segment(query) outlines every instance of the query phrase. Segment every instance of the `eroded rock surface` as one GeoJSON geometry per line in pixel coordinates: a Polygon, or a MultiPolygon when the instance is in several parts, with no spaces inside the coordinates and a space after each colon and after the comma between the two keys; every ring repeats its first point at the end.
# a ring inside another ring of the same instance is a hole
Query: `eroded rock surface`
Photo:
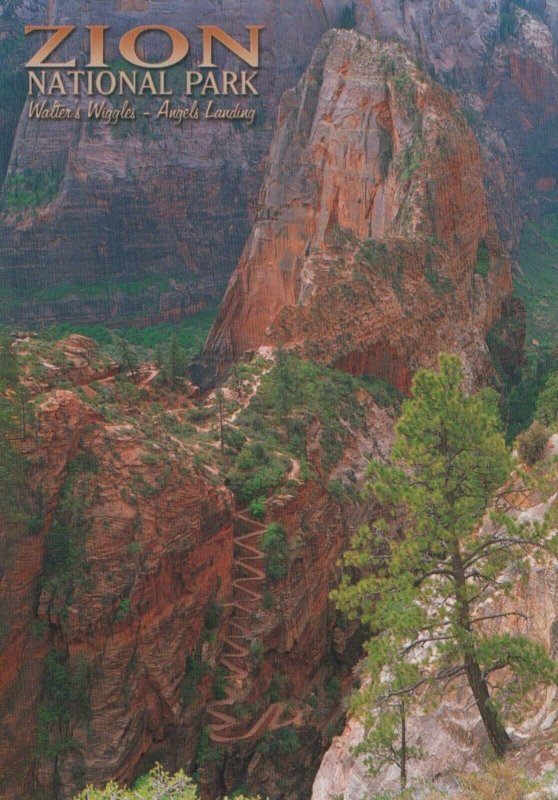
{"type": "Polygon", "coordinates": [[[486,204],[478,145],[469,126],[451,97],[415,66],[403,49],[393,44],[379,44],[353,32],[332,32],[325,37],[298,88],[283,97],[258,219],[231,282],[205,349],[205,356],[220,372],[246,351],[271,343],[298,348],[306,355],[358,375],[368,373],[389,381],[406,393],[413,371],[420,366],[432,366],[441,349],[462,354],[473,383],[487,377],[490,371],[484,339],[490,328],[505,315],[512,289],[510,264],[486,204]]]}

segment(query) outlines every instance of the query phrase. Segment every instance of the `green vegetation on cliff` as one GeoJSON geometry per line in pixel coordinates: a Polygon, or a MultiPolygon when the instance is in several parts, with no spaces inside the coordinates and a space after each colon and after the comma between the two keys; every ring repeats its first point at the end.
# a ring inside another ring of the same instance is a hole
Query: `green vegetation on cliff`
{"type": "Polygon", "coordinates": [[[520,271],[515,283],[517,293],[525,302],[528,316],[527,343],[529,349],[533,349],[533,339],[543,347],[554,348],[558,342],[556,323],[558,315],[558,214],[547,214],[536,222],[527,223],[523,231],[519,255],[520,271]]]}
{"type": "MultiPolygon", "coordinates": [[[[199,800],[198,790],[194,782],[182,770],[171,776],[158,764],[149,774],[139,779],[132,789],[126,789],[113,782],[106,785],[104,789],[98,789],[91,786],[85,789],[75,800],[199,800]]],[[[242,795],[235,795],[236,800],[250,800],[242,795]]]]}
{"type": "MultiPolygon", "coordinates": [[[[512,744],[504,723],[505,714],[537,684],[558,683],[557,664],[542,645],[514,633],[489,631],[485,623],[493,617],[481,605],[496,591],[507,593],[513,586],[508,567],[523,575],[531,557],[557,553],[558,541],[544,525],[520,524],[503,515],[494,518],[497,524],[478,529],[494,492],[507,480],[512,464],[499,424],[496,394],[488,389],[469,397],[462,388],[463,374],[458,357],[441,355],[439,372],[419,371],[413,381],[412,398],[404,403],[389,466],[375,461],[370,466],[369,491],[382,509],[383,518],[359,530],[345,559],[346,566],[361,575],[354,583],[348,573],[333,596],[342,611],[366,624],[372,634],[364,664],[371,681],[355,698],[355,709],[364,720],[366,736],[363,746],[373,769],[386,762],[399,764],[404,787],[409,755],[405,719],[413,702],[439,702],[440,689],[460,677],[468,683],[491,745],[500,758],[512,744]],[[507,670],[506,692],[494,691],[494,681],[507,670]]],[[[517,616],[504,610],[496,616],[500,619],[517,616]]]]}
{"type": "Polygon", "coordinates": [[[20,174],[11,175],[6,181],[4,189],[4,209],[8,212],[18,214],[29,210],[33,210],[50,202],[57,195],[62,178],[62,174],[55,171],[39,172],[34,172],[29,169],[20,174]]]}
{"type": "MultiPolygon", "coordinates": [[[[90,337],[111,355],[118,355],[119,341],[123,339],[135,348],[140,358],[155,358],[158,347],[165,348],[175,338],[178,346],[184,349],[189,358],[201,349],[216,316],[216,308],[213,307],[175,323],[162,323],[154,325],[121,327],[110,329],[102,325],[86,325],[67,323],[49,327],[42,332],[40,336],[49,341],[58,341],[73,333],[90,337]]],[[[134,292],[144,291],[150,284],[163,291],[168,286],[168,282],[151,281],[139,281],[133,284],[112,284],[112,291],[134,292]]],[[[110,289],[108,284],[96,284],[92,287],[84,285],[78,288],[85,298],[90,292],[101,291],[105,293],[110,289]]]]}
{"type": "Polygon", "coordinates": [[[249,406],[239,414],[234,437],[230,429],[225,431],[225,439],[229,444],[229,452],[236,455],[227,479],[229,485],[243,502],[249,503],[267,495],[286,482],[294,464],[299,466],[296,471],[303,480],[313,472],[307,460],[307,444],[313,425],[319,441],[321,467],[328,470],[337,464],[343,453],[349,429],[361,430],[365,421],[365,412],[362,400],[357,397],[359,390],[378,398],[381,404],[395,404],[395,396],[380,382],[353,378],[343,372],[303,360],[297,355],[278,350],[276,363],[272,369],[262,375],[259,389],[249,406]]]}

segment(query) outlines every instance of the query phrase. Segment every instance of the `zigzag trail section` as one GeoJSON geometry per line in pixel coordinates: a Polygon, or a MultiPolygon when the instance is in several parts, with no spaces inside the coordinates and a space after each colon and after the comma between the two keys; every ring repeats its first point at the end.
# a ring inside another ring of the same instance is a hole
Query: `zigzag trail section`
{"type": "Polygon", "coordinates": [[[207,709],[211,719],[210,736],[214,743],[223,744],[260,738],[264,731],[271,730],[291,724],[283,719],[284,703],[274,703],[252,724],[246,729],[245,725],[228,711],[245,698],[250,688],[245,686],[250,674],[250,642],[254,639],[253,617],[263,604],[263,589],[266,579],[264,563],[264,553],[258,546],[266,526],[249,518],[244,510],[235,515],[235,550],[238,554],[235,560],[235,577],[233,581],[233,600],[226,605],[232,610],[224,640],[225,648],[219,662],[229,673],[225,697],[210,704],[207,709]]]}

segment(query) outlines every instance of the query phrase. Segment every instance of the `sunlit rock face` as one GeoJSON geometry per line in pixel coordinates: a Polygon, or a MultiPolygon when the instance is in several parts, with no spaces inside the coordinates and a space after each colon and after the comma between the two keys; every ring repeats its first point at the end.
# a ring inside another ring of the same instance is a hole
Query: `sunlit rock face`
{"type": "Polygon", "coordinates": [[[260,213],[224,300],[203,354],[219,373],[242,354],[263,344],[281,344],[356,375],[367,373],[381,377],[407,393],[415,368],[433,365],[441,349],[462,354],[472,383],[484,380],[490,372],[484,336],[496,321],[510,313],[511,270],[487,206],[477,141],[450,95],[418,69],[399,44],[380,44],[354,32],[334,32],[325,36],[298,88],[285,94],[280,108],[278,129],[272,145],[260,213]],[[484,277],[479,274],[478,263],[486,256],[488,268],[484,277]]]}

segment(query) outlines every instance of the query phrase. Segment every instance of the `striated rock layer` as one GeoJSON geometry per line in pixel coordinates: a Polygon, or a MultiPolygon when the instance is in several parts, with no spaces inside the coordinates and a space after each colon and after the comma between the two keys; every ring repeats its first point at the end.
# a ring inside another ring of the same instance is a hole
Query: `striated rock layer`
{"type": "Polygon", "coordinates": [[[401,41],[453,93],[457,94],[466,106],[482,147],[483,170],[491,206],[496,217],[501,236],[510,248],[517,248],[525,216],[556,209],[556,141],[550,132],[556,125],[558,80],[556,48],[558,33],[558,7],[553,0],[527,0],[516,4],[501,0],[479,3],[465,1],[416,0],[364,0],[356,4],[356,25],[361,32],[380,39],[401,41]]]}
{"type": "MultiPolygon", "coordinates": [[[[344,0],[279,4],[230,0],[220,3],[203,0],[186,4],[170,0],[156,3],[112,1],[104,4],[102,22],[111,26],[108,38],[109,58],[117,57],[116,37],[134,24],[169,23],[191,35],[197,23],[216,23],[242,38],[245,24],[263,23],[263,61],[258,87],[262,96],[248,103],[259,111],[253,128],[210,122],[137,126],[128,132],[125,122],[116,136],[101,125],[29,122],[24,111],[15,142],[7,184],[24,171],[51,173],[59,183],[56,194],[34,211],[18,216],[4,214],[0,226],[0,281],[3,297],[0,312],[2,321],[31,324],[73,320],[89,322],[113,320],[138,322],[179,319],[219,299],[250,231],[262,172],[261,165],[270,141],[281,93],[296,82],[324,31],[339,22],[344,0]]],[[[435,77],[461,98],[481,144],[482,168],[491,207],[505,245],[515,250],[526,216],[557,208],[557,149],[552,130],[556,127],[558,103],[557,55],[558,7],[553,0],[525,0],[521,8],[502,0],[483,2],[424,0],[364,0],[355,4],[355,24],[360,32],[379,39],[400,41],[435,77]]],[[[49,5],[49,21],[87,24],[95,17],[90,3],[57,0],[49,5]]],[[[42,2],[22,4],[23,17],[38,21],[42,2]]],[[[198,45],[194,34],[191,65],[196,63],[198,45]]],[[[237,67],[230,58],[224,58],[224,67],[237,67]]]]}
{"type": "Polygon", "coordinates": [[[490,370],[485,336],[494,324],[511,311],[511,267],[486,204],[477,140],[451,97],[418,69],[399,45],[377,43],[353,32],[331,32],[325,36],[297,89],[284,95],[257,221],[231,282],[205,349],[205,357],[221,373],[245,352],[270,342],[298,349],[308,356],[358,375],[366,373],[386,379],[406,393],[414,369],[433,365],[440,350],[461,353],[473,383],[486,378],[490,370]]]}
{"type": "MultiPolygon", "coordinates": [[[[292,800],[308,795],[319,760],[341,716],[341,681],[350,681],[350,670],[358,655],[359,637],[339,621],[328,597],[337,580],[337,563],[358,521],[354,502],[327,488],[361,478],[369,457],[387,455],[394,414],[378,406],[362,386],[353,402],[355,419],[338,417],[336,447],[331,451],[331,434],[316,417],[299,423],[306,467],[291,456],[281,485],[268,494],[265,519],[253,526],[262,533],[252,542],[260,551],[263,530],[273,522],[285,531],[286,568],[275,582],[246,579],[236,534],[248,511],[225,484],[235,451],[221,453],[219,409],[214,395],[197,407],[186,393],[159,386],[155,367],[134,376],[115,375],[114,363],[101,357],[91,340],[76,335],[52,346],[29,338],[16,343],[33,409],[25,439],[18,443],[29,464],[25,525],[0,519],[0,750],[5,755],[0,770],[0,800],[70,800],[87,782],[132,781],[159,759],[167,767],[197,772],[204,800],[229,793],[240,786],[270,787],[270,794],[292,800]],[[231,629],[235,604],[251,598],[237,676],[221,668],[230,662],[231,629]],[[211,712],[223,695],[223,684],[234,690],[236,702],[229,710],[242,734],[215,742],[215,717],[211,712]],[[275,703],[278,727],[291,726],[297,748],[282,752],[267,721],[275,703]]],[[[225,388],[227,433],[244,439],[238,415],[257,401],[262,374],[255,374],[251,393],[225,388]]]]}
{"type": "MultiPolygon", "coordinates": [[[[55,390],[41,398],[37,411],[37,439],[25,446],[32,465],[31,495],[36,498],[41,530],[18,535],[1,523],[0,605],[3,625],[0,631],[0,748],[5,756],[0,771],[0,798],[70,798],[85,778],[97,782],[134,777],[137,766],[151,747],[181,725],[200,728],[200,704],[210,691],[207,681],[199,687],[199,703],[184,713],[181,698],[187,657],[195,650],[210,604],[229,591],[232,556],[232,498],[224,487],[214,487],[179,448],[168,445],[153,447],[135,424],[108,423],[103,416],[69,390],[55,390]]],[[[192,758],[196,743],[195,736],[183,735],[182,759],[192,758]]]]}
{"type": "MultiPolygon", "coordinates": [[[[279,96],[297,81],[321,35],[336,21],[335,8],[326,11],[322,2],[291,0],[281,5],[244,0],[180,2],[175,0],[153,3],[116,1],[104,3],[100,19],[93,4],[59,0],[48,5],[49,23],[70,22],[78,27],[70,48],[86,47],[84,26],[97,21],[110,27],[107,36],[107,59],[115,61],[119,36],[136,25],[167,24],[182,30],[192,40],[189,58],[168,76],[176,92],[172,105],[191,106],[192,98],[182,97],[183,69],[195,69],[200,60],[200,35],[197,24],[217,24],[240,41],[246,41],[245,25],[263,25],[261,67],[256,84],[259,96],[239,100],[242,106],[258,110],[254,126],[203,119],[178,125],[168,120],[120,124],[116,127],[87,121],[88,98],[83,99],[83,121],[29,121],[26,106],[16,135],[4,193],[20,175],[51,176],[58,186],[37,208],[0,216],[0,283],[4,297],[0,317],[5,322],[34,323],[120,321],[172,321],[194,313],[211,302],[218,301],[248,235],[260,178],[260,163],[268,148],[279,96]]],[[[228,52],[219,47],[219,67],[237,70],[243,65],[228,52]]],[[[155,115],[161,99],[135,98],[140,116],[147,107],[155,115]]],[[[217,98],[216,105],[231,105],[230,98],[217,98]]],[[[161,52],[161,42],[153,40],[154,55],[161,52]]],[[[107,101],[118,107],[118,97],[107,101]]]]}

